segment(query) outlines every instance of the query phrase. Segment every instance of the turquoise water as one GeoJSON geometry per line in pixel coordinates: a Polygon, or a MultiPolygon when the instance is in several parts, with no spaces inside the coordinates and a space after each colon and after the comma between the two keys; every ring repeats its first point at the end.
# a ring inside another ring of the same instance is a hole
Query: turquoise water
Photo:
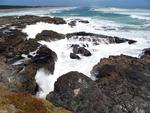
{"type": "Polygon", "coordinates": [[[15,15],[37,15],[52,16],[56,16],[68,18],[89,18],[94,19],[98,21],[105,21],[106,25],[108,20],[109,23],[110,21],[121,25],[121,27],[118,27],[118,29],[123,30],[141,30],[150,31],[150,9],[132,9],[118,8],[106,7],[108,8],[92,7],[56,7],[54,8],[48,7],[44,8],[36,8],[22,9],[16,10],[18,9],[8,10],[6,11],[0,10],[0,16],[15,15]]]}
{"type": "Polygon", "coordinates": [[[69,10],[65,10],[52,13],[51,12],[48,14],[55,16],[63,16],[68,17],[72,16],[77,17],[88,17],[97,19],[102,20],[106,20],[113,21],[119,23],[133,25],[138,25],[142,27],[147,26],[144,28],[149,29],[150,27],[150,10],[146,9],[126,9],[110,8],[96,8],[86,7],[82,7],[80,8],[74,8],[69,10]]]}

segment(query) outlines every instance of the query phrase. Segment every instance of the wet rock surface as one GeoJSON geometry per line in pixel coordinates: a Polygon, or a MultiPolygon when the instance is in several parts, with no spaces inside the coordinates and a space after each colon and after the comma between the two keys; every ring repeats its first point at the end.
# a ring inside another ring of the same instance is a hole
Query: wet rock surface
{"type": "Polygon", "coordinates": [[[87,20],[75,19],[73,20],[72,20],[67,24],[70,25],[72,27],[76,26],[77,22],[87,24],[90,22],[87,20]]]}
{"type": "Polygon", "coordinates": [[[57,59],[57,57],[56,53],[45,46],[41,46],[39,50],[37,51],[35,56],[31,58],[31,62],[35,64],[37,64],[35,65],[39,68],[43,68],[48,72],[52,74],[53,74],[55,67],[55,62],[57,59]]]}
{"type": "Polygon", "coordinates": [[[135,40],[131,40],[122,38],[109,36],[96,34],[83,32],[78,32],[76,33],[71,33],[66,35],[66,36],[68,39],[72,39],[82,41],[86,41],[91,42],[95,45],[98,45],[102,43],[108,44],[117,43],[121,43],[128,42],[129,44],[133,44],[137,42],[135,40]]]}
{"type": "Polygon", "coordinates": [[[73,59],[80,59],[80,57],[74,53],[70,53],[70,58],[73,59]]]}
{"type": "Polygon", "coordinates": [[[35,24],[35,23],[39,22],[43,22],[57,24],[66,24],[66,23],[62,18],[54,17],[55,18],[47,17],[42,17],[31,15],[27,15],[23,16],[8,16],[0,17],[0,26],[4,25],[13,26],[17,28],[23,28],[27,25],[35,24]]]}
{"type": "Polygon", "coordinates": [[[58,78],[57,82],[55,82],[55,85],[54,92],[51,93],[47,96],[47,100],[49,100],[57,104],[65,107],[69,109],[74,111],[76,113],[102,113],[106,112],[107,101],[106,101],[107,99],[100,91],[97,86],[96,83],[86,76],[81,73],[77,72],[70,72],[58,78]]]}
{"type": "Polygon", "coordinates": [[[36,35],[36,39],[37,41],[42,40],[49,41],[53,41],[63,39],[65,38],[65,35],[61,34],[58,33],[50,30],[43,30],[42,32],[36,35]]]}
{"type": "Polygon", "coordinates": [[[146,50],[145,48],[140,56],[142,59],[146,59],[149,58],[150,60],[150,48],[146,48],[146,50]]]}
{"type": "Polygon", "coordinates": [[[76,54],[80,54],[84,56],[91,56],[92,55],[90,51],[83,47],[78,46],[80,47],[78,47],[74,46],[73,49],[73,53],[76,54]]]}

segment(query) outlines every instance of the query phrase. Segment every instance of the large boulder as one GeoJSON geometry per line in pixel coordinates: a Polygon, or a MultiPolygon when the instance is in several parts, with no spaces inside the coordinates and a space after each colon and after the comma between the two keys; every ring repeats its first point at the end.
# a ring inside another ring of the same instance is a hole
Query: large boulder
{"type": "Polygon", "coordinates": [[[36,36],[36,40],[39,41],[39,40],[52,41],[63,39],[65,38],[65,35],[57,33],[57,32],[50,30],[43,30],[42,32],[37,34],[36,36]]]}
{"type": "Polygon", "coordinates": [[[54,88],[54,92],[51,93],[47,96],[47,100],[51,101],[55,103],[71,110],[75,112],[76,113],[106,113],[107,109],[107,99],[101,92],[98,88],[94,81],[93,81],[89,78],[83,74],[78,72],[70,72],[60,77],[55,83],[54,88]]]}
{"type": "Polygon", "coordinates": [[[109,109],[111,112],[109,113],[149,113],[150,111],[150,65],[147,61],[127,56],[122,55],[120,56],[110,56],[109,58],[105,58],[101,60],[98,64],[94,66],[92,71],[91,72],[92,75],[96,77],[96,82],[104,95],[108,96],[113,103],[109,109]]]}
{"type": "Polygon", "coordinates": [[[0,113],[73,113],[70,111],[66,110],[66,109],[61,107],[57,107],[50,102],[47,101],[42,99],[39,99],[29,94],[25,93],[17,93],[9,91],[6,87],[0,84],[0,113]]]}

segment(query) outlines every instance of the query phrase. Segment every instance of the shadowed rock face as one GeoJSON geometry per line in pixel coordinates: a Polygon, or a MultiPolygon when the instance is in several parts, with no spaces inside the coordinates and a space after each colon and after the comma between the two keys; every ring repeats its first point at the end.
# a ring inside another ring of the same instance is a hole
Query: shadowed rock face
{"type": "Polygon", "coordinates": [[[140,56],[141,58],[142,59],[150,63],[150,48],[146,48],[146,50],[145,48],[140,56]]]}
{"type": "Polygon", "coordinates": [[[43,68],[49,73],[53,74],[55,67],[55,61],[57,60],[57,56],[56,53],[45,46],[41,46],[39,50],[37,51],[35,56],[31,58],[31,62],[35,64],[38,68],[39,70],[39,68],[43,68]]]}
{"type": "Polygon", "coordinates": [[[130,40],[122,38],[109,36],[96,34],[83,32],[79,32],[75,33],[71,33],[66,35],[66,36],[68,39],[72,38],[76,40],[83,41],[87,41],[91,42],[95,45],[99,45],[101,43],[111,44],[114,43],[121,43],[128,42],[130,44],[136,43],[136,41],[132,40],[130,40]]]}
{"type": "Polygon", "coordinates": [[[49,100],[56,103],[57,104],[65,107],[77,113],[102,113],[106,112],[107,104],[109,103],[106,103],[107,98],[101,93],[96,84],[92,80],[81,73],[77,72],[70,72],[60,77],[55,84],[54,92],[50,93],[47,97],[47,100],[49,100]]]}
{"type": "Polygon", "coordinates": [[[113,103],[111,109],[111,113],[137,113],[149,113],[150,111],[150,63],[144,60],[127,56],[122,55],[120,56],[110,56],[112,57],[102,59],[98,64],[94,66],[93,70],[90,72],[97,78],[96,82],[101,90],[103,94],[109,97],[113,103]]]}

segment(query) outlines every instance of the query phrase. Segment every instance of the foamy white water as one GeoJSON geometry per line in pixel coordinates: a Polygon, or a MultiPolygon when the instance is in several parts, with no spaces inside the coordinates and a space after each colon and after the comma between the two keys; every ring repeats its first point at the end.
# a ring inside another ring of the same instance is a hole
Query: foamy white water
{"type": "MultiPolygon", "coordinates": [[[[90,42],[71,40],[64,39],[52,42],[48,42],[42,41],[38,42],[46,46],[56,52],[58,59],[55,65],[54,75],[47,75],[44,71],[43,69],[38,70],[37,74],[36,75],[36,80],[41,89],[41,90],[37,95],[43,98],[45,98],[48,93],[54,90],[54,84],[60,76],[67,73],[71,71],[78,71],[83,73],[89,77],[91,77],[90,71],[92,70],[93,66],[99,62],[101,58],[108,57],[111,55],[118,55],[123,54],[135,57],[139,57],[139,55],[142,51],[145,48],[150,47],[150,31],[148,30],[141,30],[141,27],[145,27],[146,26],[134,25],[130,25],[121,23],[117,23],[113,21],[107,20],[97,20],[93,18],[86,17],[67,17],[64,19],[68,22],[74,19],[78,18],[86,20],[87,20],[91,23],[87,24],[77,22],[77,25],[75,27],[71,27],[67,24],[59,25],[44,23],[40,22],[33,25],[29,25],[22,31],[28,34],[28,39],[31,38],[35,38],[36,34],[42,32],[42,30],[51,30],[64,34],[83,31],[92,33],[108,35],[112,36],[116,36],[124,38],[136,40],[138,42],[137,43],[129,45],[128,43],[116,44],[105,44],[103,43],[99,45],[94,45],[90,42]],[[87,49],[92,53],[92,57],[88,57],[80,56],[82,60],[78,60],[70,59],[70,52],[72,52],[72,48],[69,46],[72,44],[77,44],[81,45],[84,44],[88,44],[89,46],[87,49]],[[128,27],[128,29],[124,30],[120,29],[124,27],[128,27]]],[[[150,24],[145,24],[148,25],[150,24]]]]}

